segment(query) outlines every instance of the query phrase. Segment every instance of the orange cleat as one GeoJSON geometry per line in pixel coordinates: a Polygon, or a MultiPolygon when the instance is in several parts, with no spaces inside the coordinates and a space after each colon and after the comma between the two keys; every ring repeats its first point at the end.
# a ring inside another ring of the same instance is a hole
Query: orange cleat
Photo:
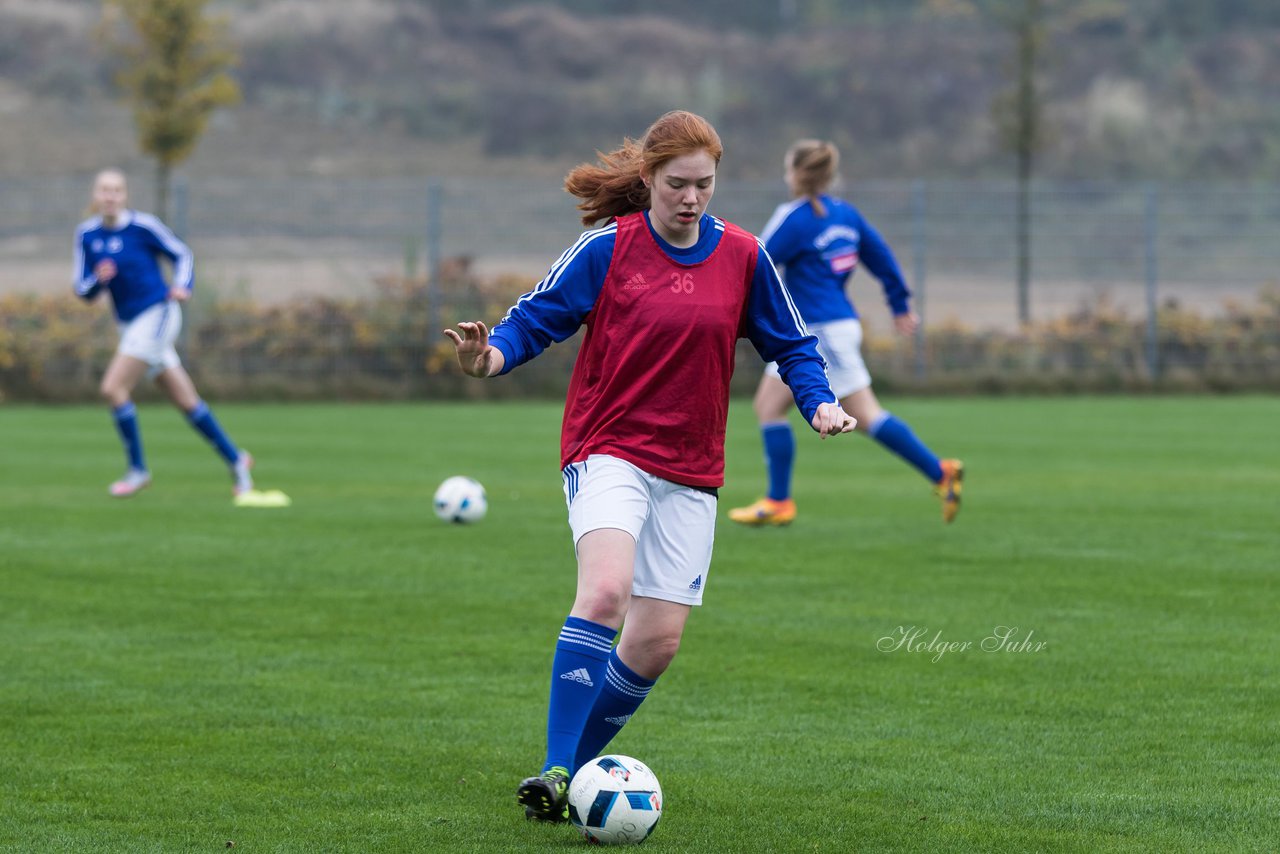
{"type": "Polygon", "coordinates": [[[787,499],[779,501],[767,498],[762,498],[748,507],[738,508],[729,511],[728,516],[732,521],[749,526],[762,526],[766,525],[783,526],[790,524],[796,517],[796,506],[793,499],[787,499]]]}
{"type": "Polygon", "coordinates": [[[933,491],[942,499],[942,514],[944,522],[951,523],[959,512],[961,501],[962,484],[964,472],[964,464],[958,459],[946,459],[941,461],[943,475],[933,491]]]}

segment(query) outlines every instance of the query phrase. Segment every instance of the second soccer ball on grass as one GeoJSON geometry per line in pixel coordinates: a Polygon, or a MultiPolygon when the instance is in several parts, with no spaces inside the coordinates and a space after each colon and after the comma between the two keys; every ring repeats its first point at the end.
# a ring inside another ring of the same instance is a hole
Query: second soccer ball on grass
{"type": "Polygon", "coordinates": [[[487,512],[487,497],[483,486],[473,478],[462,476],[453,476],[442,482],[435,492],[433,503],[434,512],[440,519],[454,523],[473,523],[482,520],[487,512]]]}

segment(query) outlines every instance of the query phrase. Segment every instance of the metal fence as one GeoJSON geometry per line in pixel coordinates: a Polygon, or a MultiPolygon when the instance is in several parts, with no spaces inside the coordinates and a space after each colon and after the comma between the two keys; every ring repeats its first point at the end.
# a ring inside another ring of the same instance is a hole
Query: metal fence
{"type": "MultiPolygon", "coordinates": [[[[573,201],[554,180],[440,176],[431,178],[234,177],[177,180],[171,224],[195,248],[199,291],[219,298],[270,304],[309,295],[341,298],[370,296],[387,277],[427,277],[446,263],[465,264],[482,276],[510,272],[536,281],[580,230],[573,201]]],[[[1102,303],[1141,322],[1151,374],[1159,370],[1157,309],[1173,302],[1211,317],[1233,304],[1248,305],[1280,281],[1280,186],[1206,184],[1038,183],[1032,186],[1030,313],[1034,321],[1047,321],[1102,303]]],[[[1015,185],[1011,182],[950,181],[908,182],[874,181],[847,188],[846,194],[891,244],[915,293],[914,306],[929,329],[941,326],[1006,332],[1017,328],[1015,185]]],[[[66,293],[69,288],[72,228],[84,212],[90,177],[0,179],[0,292],[66,293]]],[[[781,182],[750,183],[721,179],[711,212],[756,231],[785,196],[781,182]]],[[[851,287],[870,334],[888,330],[888,317],[876,281],[862,272],[851,287]]],[[[130,185],[134,203],[145,210],[153,194],[141,175],[130,185]]],[[[431,300],[446,323],[451,306],[431,300]]],[[[929,370],[923,355],[918,370],[929,370]]]]}

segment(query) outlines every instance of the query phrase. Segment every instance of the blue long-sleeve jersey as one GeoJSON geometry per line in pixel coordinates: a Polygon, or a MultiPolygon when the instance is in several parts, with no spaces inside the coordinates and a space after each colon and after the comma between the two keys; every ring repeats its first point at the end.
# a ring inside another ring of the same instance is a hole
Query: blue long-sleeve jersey
{"type": "Polygon", "coordinates": [[[767,223],[761,236],[770,256],[782,267],[786,285],[805,321],[815,323],[858,317],[858,313],[846,291],[846,283],[860,262],[879,280],[892,313],[896,315],[908,313],[910,293],[893,253],[879,233],[867,222],[853,205],[841,199],[823,194],[820,198],[827,211],[826,217],[818,217],[809,199],[802,198],[780,205],[767,223]]]}
{"type": "Polygon", "coordinates": [[[190,290],[193,283],[193,256],[187,245],[179,239],[156,216],[127,209],[121,213],[114,227],[107,228],[98,215],[78,225],[74,248],[73,279],[76,295],[91,301],[104,287],[93,270],[100,260],[109,259],[115,263],[118,273],[105,285],[111,295],[116,316],[122,322],[128,322],[150,307],[166,300],[170,289],[160,265],[160,257],[166,257],[173,263],[173,286],[190,290]]]}
{"type": "Polygon", "coordinates": [[[714,488],[723,484],[725,435],[736,342],[746,336],[765,359],[776,361],[805,419],[812,420],[820,403],[835,402],[814,337],[808,334],[759,239],[744,230],[704,214],[697,243],[686,249],[673,247],[655,232],[645,212],[623,216],[603,228],[586,231],[535,289],[522,297],[495,328],[489,341],[505,355],[504,373],[586,327],[567,393],[561,440],[561,467],[601,454],[619,457],[658,477],[688,486],[714,488]]]}
{"type": "MultiPolygon", "coordinates": [[[[553,343],[567,340],[582,326],[595,306],[615,258],[616,222],[584,233],[558,260],[538,286],[520,298],[492,332],[490,343],[502,351],[505,359],[503,374],[537,355],[553,343]]],[[[782,378],[791,387],[798,408],[808,422],[812,420],[820,403],[836,401],[830,390],[823,361],[816,348],[816,339],[806,331],[803,319],[763,245],[756,241],[757,255],[740,326],[741,337],[747,337],[764,360],[778,362],[782,378]]],[[[662,239],[652,227],[645,212],[647,228],[663,253],[680,265],[694,267],[709,259],[724,236],[726,223],[706,213],[702,215],[699,241],[690,248],[676,248],[662,239]]],[[[717,395],[720,389],[688,389],[689,393],[717,395]]]]}

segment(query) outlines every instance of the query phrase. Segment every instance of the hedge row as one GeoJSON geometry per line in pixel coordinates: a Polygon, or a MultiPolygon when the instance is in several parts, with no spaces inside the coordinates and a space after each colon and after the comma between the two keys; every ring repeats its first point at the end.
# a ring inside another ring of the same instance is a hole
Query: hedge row
{"type": "MultiPolygon", "coordinates": [[[[433,289],[426,282],[389,278],[379,281],[373,297],[355,300],[307,298],[270,306],[212,301],[188,304],[182,348],[185,361],[203,394],[218,399],[401,399],[562,395],[576,351],[576,339],[550,349],[507,382],[478,383],[461,376],[441,327],[467,317],[495,321],[533,282],[509,276],[486,280],[467,275],[446,280],[433,289]]],[[[1280,390],[1280,287],[1264,288],[1253,306],[1232,305],[1210,318],[1169,303],[1158,311],[1156,373],[1151,372],[1147,323],[1104,301],[1016,333],[971,330],[953,323],[929,328],[921,341],[871,336],[864,351],[878,389],[924,393],[1179,391],[1280,390]]],[[[99,377],[117,340],[109,313],[102,305],[86,306],[73,297],[0,296],[0,400],[63,402],[94,400],[99,377]]],[[[759,357],[742,341],[735,390],[747,394],[758,378],[759,357]]]]}

